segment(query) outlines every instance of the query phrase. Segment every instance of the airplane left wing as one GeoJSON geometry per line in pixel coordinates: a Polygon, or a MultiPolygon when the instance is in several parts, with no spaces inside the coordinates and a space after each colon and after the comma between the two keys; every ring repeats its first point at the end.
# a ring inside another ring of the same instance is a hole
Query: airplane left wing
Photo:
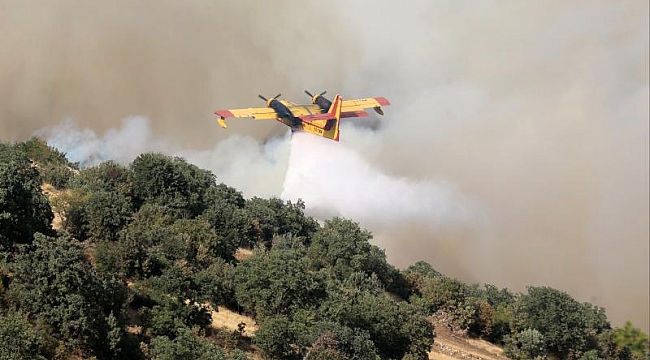
{"type": "Polygon", "coordinates": [[[242,118],[253,118],[256,120],[263,120],[276,119],[277,115],[276,111],[269,107],[265,107],[263,108],[232,109],[216,110],[214,113],[219,116],[218,122],[221,127],[226,128],[228,127],[224,120],[231,117],[242,118]]]}

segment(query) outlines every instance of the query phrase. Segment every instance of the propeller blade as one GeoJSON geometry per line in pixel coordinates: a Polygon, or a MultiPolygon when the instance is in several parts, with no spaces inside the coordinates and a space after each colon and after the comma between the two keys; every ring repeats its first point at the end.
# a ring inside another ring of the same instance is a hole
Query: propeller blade
{"type": "Polygon", "coordinates": [[[276,99],[280,97],[281,95],[281,93],[279,93],[274,97],[272,98],[275,99],[276,99]]]}
{"type": "Polygon", "coordinates": [[[319,96],[325,95],[327,92],[328,91],[324,91],[320,93],[319,96]]]}
{"type": "Polygon", "coordinates": [[[313,97],[313,96],[309,91],[305,90],[305,92],[308,96],[313,97]]]}
{"type": "Polygon", "coordinates": [[[268,101],[268,99],[261,95],[257,95],[260,96],[258,97],[265,101],[268,101]]]}

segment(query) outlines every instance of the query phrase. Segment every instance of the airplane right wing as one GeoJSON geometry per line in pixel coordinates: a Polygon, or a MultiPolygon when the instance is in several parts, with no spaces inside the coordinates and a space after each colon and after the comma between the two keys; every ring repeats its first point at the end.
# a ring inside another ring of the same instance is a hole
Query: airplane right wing
{"type": "Polygon", "coordinates": [[[216,110],[214,113],[219,116],[218,122],[221,127],[226,128],[228,127],[224,120],[231,117],[242,118],[253,118],[256,120],[264,120],[275,119],[277,118],[277,114],[275,110],[269,107],[262,108],[233,109],[216,110]]]}
{"type": "Polygon", "coordinates": [[[381,106],[387,106],[391,104],[386,98],[382,97],[371,97],[373,98],[352,99],[348,100],[344,100],[342,104],[342,112],[347,113],[353,113],[357,112],[362,116],[361,114],[365,113],[365,108],[372,108],[378,113],[383,115],[383,110],[382,112],[381,106]]]}

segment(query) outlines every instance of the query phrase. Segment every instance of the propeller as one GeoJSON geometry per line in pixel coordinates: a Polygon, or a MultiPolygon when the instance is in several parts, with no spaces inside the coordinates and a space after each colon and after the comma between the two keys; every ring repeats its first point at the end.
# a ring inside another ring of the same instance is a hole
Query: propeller
{"type": "Polygon", "coordinates": [[[269,104],[271,101],[276,99],[281,96],[281,93],[278,93],[278,94],[270,99],[268,99],[265,97],[261,95],[258,95],[259,99],[260,98],[269,104]]]}
{"type": "MultiPolygon", "coordinates": [[[[308,90],[305,90],[305,93],[309,96],[313,98],[314,98],[314,94],[313,96],[308,90]]],[[[322,92],[315,96],[321,96],[325,94],[326,94],[327,91],[324,91],[322,92]]]]}

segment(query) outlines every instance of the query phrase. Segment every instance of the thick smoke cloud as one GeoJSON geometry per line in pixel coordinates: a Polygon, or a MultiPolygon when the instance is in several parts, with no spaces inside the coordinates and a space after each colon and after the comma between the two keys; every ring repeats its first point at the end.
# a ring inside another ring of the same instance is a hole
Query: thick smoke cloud
{"type": "Polygon", "coordinates": [[[489,282],[520,290],[527,284],[550,285],[605,307],[616,324],[628,319],[649,329],[648,127],[648,3],[636,1],[520,2],[411,1],[399,5],[391,1],[315,2],[286,1],[269,7],[256,1],[114,1],[108,4],[67,1],[0,1],[0,47],[7,49],[0,58],[0,139],[21,140],[46,127],[51,140],[87,162],[109,156],[127,162],[144,149],[179,155],[216,172],[219,178],[251,195],[303,197],[313,214],[351,216],[375,232],[375,242],[386,249],[389,259],[403,267],[423,258],[440,270],[468,281],[489,282]],[[210,114],[215,108],[257,106],[256,93],[273,95],[281,90],[287,99],[306,100],[303,89],[339,91],[346,97],[384,95],[392,101],[383,120],[370,119],[342,128],[342,144],[328,144],[311,137],[288,137],[286,130],[273,122],[231,121],[228,131],[221,131],[210,114]]]}

